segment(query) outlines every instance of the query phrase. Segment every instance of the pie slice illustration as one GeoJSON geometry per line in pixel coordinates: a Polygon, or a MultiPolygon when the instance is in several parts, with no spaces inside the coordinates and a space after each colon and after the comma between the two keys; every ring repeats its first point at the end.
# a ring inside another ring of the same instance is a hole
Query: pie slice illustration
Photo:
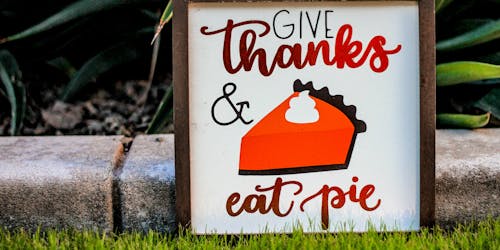
{"type": "Polygon", "coordinates": [[[356,107],[352,105],[346,107],[343,103],[343,96],[337,95],[331,96],[326,87],[316,91],[311,82],[304,84],[297,79],[294,83],[294,93],[270,112],[244,135],[241,140],[239,175],[268,175],[289,174],[344,169],[348,167],[357,134],[366,131],[366,124],[355,117],[356,107]]]}

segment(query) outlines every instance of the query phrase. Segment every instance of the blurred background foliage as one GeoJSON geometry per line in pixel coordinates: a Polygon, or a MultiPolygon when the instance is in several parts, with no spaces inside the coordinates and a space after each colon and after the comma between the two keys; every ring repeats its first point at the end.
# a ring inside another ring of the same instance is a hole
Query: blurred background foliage
{"type": "Polygon", "coordinates": [[[436,0],[436,17],[437,85],[437,127],[451,127],[468,128],[491,127],[500,127],[500,0],[436,0]]]}
{"type": "Polygon", "coordinates": [[[163,39],[156,39],[155,44],[151,44],[155,29],[163,10],[168,3],[163,0],[85,0],[73,1],[53,0],[47,1],[5,0],[0,2],[0,98],[0,127],[3,121],[9,120],[9,124],[3,124],[10,135],[27,134],[70,134],[74,133],[105,134],[122,133],[131,135],[137,132],[159,133],[172,118],[171,53],[170,25],[162,34],[163,39]],[[106,111],[117,119],[107,121],[114,124],[115,128],[103,129],[105,117],[95,114],[108,106],[112,106],[106,111]],[[108,99],[120,99],[116,104],[93,96],[102,87],[108,91],[101,95],[108,99]],[[97,131],[77,129],[86,125],[86,116],[93,125],[98,127],[97,131]],[[143,123],[147,121],[147,126],[117,129],[127,123],[143,123]],[[163,113],[155,116],[151,106],[163,113]],[[156,93],[150,93],[152,84],[156,93]],[[138,83],[128,83],[130,79],[138,83]]]}
{"type": "MultiPolygon", "coordinates": [[[[171,77],[172,67],[170,19],[172,15],[171,0],[84,0],[74,1],[52,0],[48,1],[4,0],[0,5],[0,98],[0,127],[4,122],[4,134],[71,134],[71,127],[85,126],[108,118],[98,116],[91,110],[100,104],[88,101],[99,88],[107,88],[111,94],[105,97],[109,99],[123,99],[129,110],[121,112],[125,117],[121,123],[147,122],[147,126],[133,126],[132,130],[82,130],[86,133],[108,134],[112,133],[125,134],[166,132],[172,121],[172,90],[171,77]],[[68,116],[57,111],[75,111],[68,103],[84,103],[80,113],[76,112],[76,117],[91,117],[90,122],[78,120],[68,124],[68,116]],[[129,79],[141,80],[142,84],[122,84],[129,79]],[[155,30],[159,36],[151,46],[155,30]],[[124,94],[118,91],[123,88],[130,89],[124,94]],[[46,95],[45,89],[55,89],[46,95]],[[138,119],[141,114],[147,119],[138,119]],[[107,85],[115,85],[114,89],[107,85]]],[[[500,0],[436,0],[437,64],[437,127],[475,128],[500,126],[500,0]]]]}

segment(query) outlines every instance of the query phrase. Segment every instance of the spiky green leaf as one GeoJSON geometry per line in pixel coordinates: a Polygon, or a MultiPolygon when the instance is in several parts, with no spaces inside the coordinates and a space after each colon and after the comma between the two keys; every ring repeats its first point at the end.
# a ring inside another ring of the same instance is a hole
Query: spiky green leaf
{"type": "Polygon", "coordinates": [[[437,13],[452,2],[454,0],[436,0],[435,3],[435,12],[437,13]]]}
{"type": "Polygon", "coordinates": [[[481,109],[486,112],[490,112],[494,117],[500,120],[500,87],[498,87],[493,89],[487,94],[479,100],[478,101],[474,103],[474,106],[481,109]]]}
{"type": "Polygon", "coordinates": [[[15,58],[9,51],[5,50],[0,50],[0,80],[5,88],[5,94],[8,98],[11,107],[11,116],[10,129],[9,133],[12,135],[18,135],[25,115],[26,107],[26,91],[24,85],[21,81],[21,72],[19,69],[17,62],[15,58]]]}
{"type": "Polygon", "coordinates": [[[437,114],[437,124],[441,126],[447,127],[466,128],[471,129],[478,128],[486,126],[489,122],[490,118],[490,113],[488,113],[481,115],[456,114],[447,113],[437,114]]]}
{"type": "Polygon", "coordinates": [[[70,78],[71,78],[74,76],[77,71],[68,60],[67,58],[63,57],[58,57],[48,61],[47,60],[47,64],[63,72],[70,78]]]}
{"type": "Polygon", "coordinates": [[[469,47],[494,40],[500,37],[500,19],[498,20],[491,21],[476,28],[470,31],[457,36],[452,38],[441,41],[436,44],[436,49],[442,51],[453,50],[465,48],[469,47]]]}
{"type": "Polygon", "coordinates": [[[61,97],[62,101],[69,101],[83,88],[91,81],[101,74],[106,72],[116,66],[135,60],[141,55],[142,51],[138,46],[133,43],[127,42],[122,42],[101,52],[89,60],[78,70],[65,88],[61,97]]]}
{"type": "Polygon", "coordinates": [[[0,37],[0,44],[7,42],[25,38],[51,29],[61,25],[86,16],[115,8],[134,4],[147,3],[147,0],[81,0],[69,5],[57,13],[45,19],[41,22],[18,33],[2,39],[0,37]]]}
{"type": "Polygon", "coordinates": [[[448,86],[457,84],[462,83],[475,81],[489,79],[500,78],[500,65],[496,65],[478,62],[466,61],[461,61],[457,62],[445,63],[437,65],[436,70],[436,78],[437,86],[448,86]]]}
{"type": "Polygon", "coordinates": [[[151,43],[153,43],[158,37],[165,24],[169,22],[172,19],[173,15],[173,7],[172,0],[169,0],[169,1],[160,19],[160,21],[157,27],[155,34],[151,43]]]}
{"type": "Polygon", "coordinates": [[[159,133],[165,126],[168,122],[172,121],[173,113],[173,88],[171,84],[167,90],[163,97],[161,102],[155,113],[155,114],[146,131],[147,134],[152,134],[159,133]]]}

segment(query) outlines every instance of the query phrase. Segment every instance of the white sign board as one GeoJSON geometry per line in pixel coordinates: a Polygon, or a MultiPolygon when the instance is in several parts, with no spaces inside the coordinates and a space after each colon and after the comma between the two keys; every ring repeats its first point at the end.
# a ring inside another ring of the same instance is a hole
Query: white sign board
{"type": "Polygon", "coordinates": [[[366,231],[370,227],[391,230],[419,230],[420,148],[419,2],[354,2],[195,2],[187,4],[189,139],[190,181],[190,225],[195,233],[239,233],[290,232],[298,227],[307,232],[366,231]]]}

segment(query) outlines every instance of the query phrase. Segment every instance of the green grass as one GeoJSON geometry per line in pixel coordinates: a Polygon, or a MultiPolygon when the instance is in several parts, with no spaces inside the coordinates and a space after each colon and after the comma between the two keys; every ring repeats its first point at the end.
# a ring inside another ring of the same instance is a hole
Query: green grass
{"type": "Polygon", "coordinates": [[[475,223],[460,225],[449,231],[438,228],[430,229],[424,229],[420,232],[405,233],[401,232],[391,233],[379,233],[372,231],[363,234],[351,233],[327,234],[307,234],[297,231],[289,235],[256,235],[239,237],[235,236],[194,236],[188,233],[182,233],[177,236],[152,232],[146,234],[136,233],[125,233],[117,235],[111,234],[102,234],[91,231],[53,231],[29,233],[22,230],[11,232],[4,230],[0,230],[0,249],[500,249],[500,218],[475,223]]]}

